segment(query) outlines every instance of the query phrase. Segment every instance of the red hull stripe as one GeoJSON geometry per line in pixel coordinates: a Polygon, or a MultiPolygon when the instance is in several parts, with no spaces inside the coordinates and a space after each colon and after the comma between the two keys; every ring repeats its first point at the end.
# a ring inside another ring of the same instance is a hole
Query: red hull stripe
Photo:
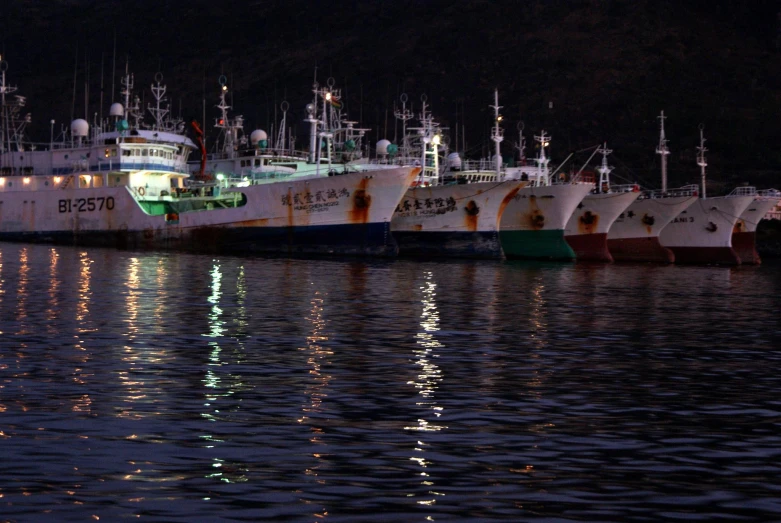
{"type": "Polygon", "coordinates": [[[736,233],[733,233],[731,241],[733,248],[739,257],[742,264],[749,264],[758,265],[761,263],[761,259],[755,247],[755,232],[740,232],[736,233]]]}
{"type": "Polygon", "coordinates": [[[590,234],[574,235],[565,236],[565,240],[575,252],[577,260],[589,261],[610,262],[614,261],[608,248],[607,237],[607,233],[590,234]]]}
{"type": "Polygon", "coordinates": [[[675,261],[675,256],[671,250],[661,245],[657,236],[652,237],[631,238],[615,239],[608,239],[607,242],[609,251],[615,261],[631,261],[648,262],[671,263],[675,261]]]}
{"type": "Polygon", "coordinates": [[[675,256],[675,263],[688,264],[703,264],[726,265],[740,265],[741,261],[735,250],[730,247],[671,247],[675,256]]]}

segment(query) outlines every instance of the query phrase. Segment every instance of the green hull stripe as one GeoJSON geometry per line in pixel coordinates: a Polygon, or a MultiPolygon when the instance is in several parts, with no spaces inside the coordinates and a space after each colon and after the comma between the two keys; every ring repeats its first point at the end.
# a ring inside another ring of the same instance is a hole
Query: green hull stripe
{"type": "Polygon", "coordinates": [[[563,230],[542,230],[538,231],[501,231],[499,236],[506,258],[544,259],[557,260],[574,260],[576,256],[574,251],[565,240],[563,230]]]}

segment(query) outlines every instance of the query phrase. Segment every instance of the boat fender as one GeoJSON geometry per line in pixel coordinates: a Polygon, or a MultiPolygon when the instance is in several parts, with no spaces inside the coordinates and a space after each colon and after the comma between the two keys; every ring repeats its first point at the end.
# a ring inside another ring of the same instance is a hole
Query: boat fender
{"type": "Polygon", "coordinates": [[[640,189],[638,185],[636,184],[634,184],[632,188],[632,192],[639,192],[640,189]]]}
{"type": "Polygon", "coordinates": [[[144,196],[145,194],[145,188],[143,187],[138,187],[137,192],[140,196],[144,196]]]}

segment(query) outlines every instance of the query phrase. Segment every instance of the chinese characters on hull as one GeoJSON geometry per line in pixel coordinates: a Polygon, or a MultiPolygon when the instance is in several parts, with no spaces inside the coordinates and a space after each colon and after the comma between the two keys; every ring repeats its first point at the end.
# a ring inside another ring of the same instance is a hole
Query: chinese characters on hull
{"type": "Polygon", "coordinates": [[[403,216],[437,215],[456,210],[456,201],[453,197],[443,198],[405,199],[396,207],[395,212],[403,216]]]}
{"type": "Polygon", "coordinates": [[[314,192],[297,193],[293,194],[289,193],[281,196],[281,204],[284,206],[292,206],[294,210],[298,211],[315,212],[321,212],[326,210],[330,207],[338,206],[340,199],[349,197],[350,193],[346,188],[338,189],[319,190],[314,192]]]}

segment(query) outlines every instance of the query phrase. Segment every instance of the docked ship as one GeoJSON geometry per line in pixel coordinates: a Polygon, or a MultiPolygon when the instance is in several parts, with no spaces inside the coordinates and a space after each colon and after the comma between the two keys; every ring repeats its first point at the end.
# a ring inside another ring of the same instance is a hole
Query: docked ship
{"type": "Polygon", "coordinates": [[[688,185],[680,188],[667,190],[666,158],[669,154],[664,129],[664,112],[660,117],[660,140],[656,151],[661,157],[662,189],[657,191],[646,190],[620,214],[608,231],[608,250],[615,261],[629,261],[671,263],[675,261],[674,251],[660,243],[659,235],[668,224],[696,201],[698,193],[697,185],[688,185]]]}
{"type": "Polygon", "coordinates": [[[159,72],[152,90],[157,105],[147,107],[156,120],[150,125],[144,125],[138,97],[132,97],[133,76],[126,73],[123,81],[125,104],[113,103],[108,121],[89,122],[78,118],[54,140],[54,121],[50,144],[34,144],[25,139],[24,131],[31,118],[21,114],[27,99],[13,93],[18,89],[6,83],[7,63],[0,60],[0,92],[2,96],[0,135],[0,241],[23,241],[134,248],[168,248],[197,251],[350,253],[388,255],[398,251],[388,234],[391,213],[416,171],[410,167],[377,175],[363,174],[293,180],[287,183],[232,187],[219,180],[191,182],[186,162],[197,145],[184,134],[184,123],[170,119],[159,72]],[[376,206],[385,193],[393,193],[397,199],[376,206]],[[276,236],[267,234],[272,226],[277,232],[276,236]]]}
{"type": "MultiPolygon", "coordinates": [[[[402,108],[395,115],[402,121],[403,140],[399,158],[389,160],[405,165],[420,165],[422,170],[397,206],[391,222],[391,231],[399,245],[400,255],[475,258],[503,258],[503,252],[499,236],[499,228],[502,215],[509,202],[525,183],[517,179],[505,179],[501,167],[500,144],[503,139],[497,95],[495,91],[493,139],[496,149],[495,172],[477,174],[473,171],[463,169],[457,154],[449,154],[442,138],[442,130],[427,109],[425,94],[422,98],[421,127],[406,129],[406,123],[410,115],[406,108],[406,96],[402,95],[402,108]],[[447,158],[447,164],[440,163],[440,155],[447,158]],[[410,155],[410,151],[418,153],[417,157],[410,155]]],[[[378,154],[383,161],[396,150],[388,141],[378,143],[378,154]]]]}
{"type": "Polygon", "coordinates": [[[576,254],[565,238],[565,228],[578,205],[593,188],[593,184],[575,183],[552,183],[554,173],[549,173],[549,160],[544,149],[550,145],[550,138],[543,130],[540,135],[533,137],[540,147],[535,166],[525,164],[523,149],[524,141],[521,128],[521,138],[518,146],[521,151],[521,166],[506,169],[509,176],[528,182],[508,203],[502,217],[500,229],[500,238],[505,255],[509,258],[556,260],[575,260],[576,254]]]}
{"type": "Polygon", "coordinates": [[[602,163],[598,170],[599,180],[596,186],[579,204],[567,223],[565,230],[565,238],[567,242],[574,251],[578,260],[589,261],[612,262],[613,258],[609,251],[607,242],[609,229],[617,218],[637,199],[640,194],[638,186],[634,185],[612,186],[610,180],[610,173],[613,169],[608,165],[607,157],[611,152],[604,143],[596,152],[602,154],[602,163]]]}
{"type": "Polygon", "coordinates": [[[740,217],[754,200],[754,189],[747,187],[738,187],[726,196],[716,197],[708,197],[706,193],[706,179],[705,168],[707,164],[705,157],[706,147],[701,124],[697,161],[701,171],[701,190],[699,198],[671,221],[662,231],[659,237],[662,245],[672,250],[675,257],[675,263],[702,264],[738,265],[742,263],[741,257],[732,247],[733,231],[740,217]]]}
{"type": "Polygon", "coordinates": [[[740,258],[742,264],[757,265],[761,263],[761,259],[756,247],[756,231],[758,223],[781,201],[781,191],[774,189],[756,191],[753,202],[743,212],[735,224],[732,236],[732,247],[740,258]]]}
{"type": "Polygon", "coordinates": [[[306,106],[307,122],[310,128],[309,152],[297,151],[286,124],[287,103],[283,102],[278,136],[274,139],[261,129],[254,130],[248,137],[243,134],[243,116],[230,116],[226,97],[228,88],[224,75],[220,80],[220,115],[214,121],[221,134],[215,153],[204,153],[202,161],[190,161],[190,169],[194,177],[214,181],[229,191],[258,191],[259,198],[256,210],[259,215],[252,225],[252,251],[333,254],[396,255],[399,247],[390,232],[391,218],[402,196],[420,170],[411,166],[395,166],[391,168],[357,168],[352,165],[362,154],[361,140],[366,130],[357,128],[342,116],[341,92],[330,78],[325,86],[313,85],[314,100],[306,106]]]}

